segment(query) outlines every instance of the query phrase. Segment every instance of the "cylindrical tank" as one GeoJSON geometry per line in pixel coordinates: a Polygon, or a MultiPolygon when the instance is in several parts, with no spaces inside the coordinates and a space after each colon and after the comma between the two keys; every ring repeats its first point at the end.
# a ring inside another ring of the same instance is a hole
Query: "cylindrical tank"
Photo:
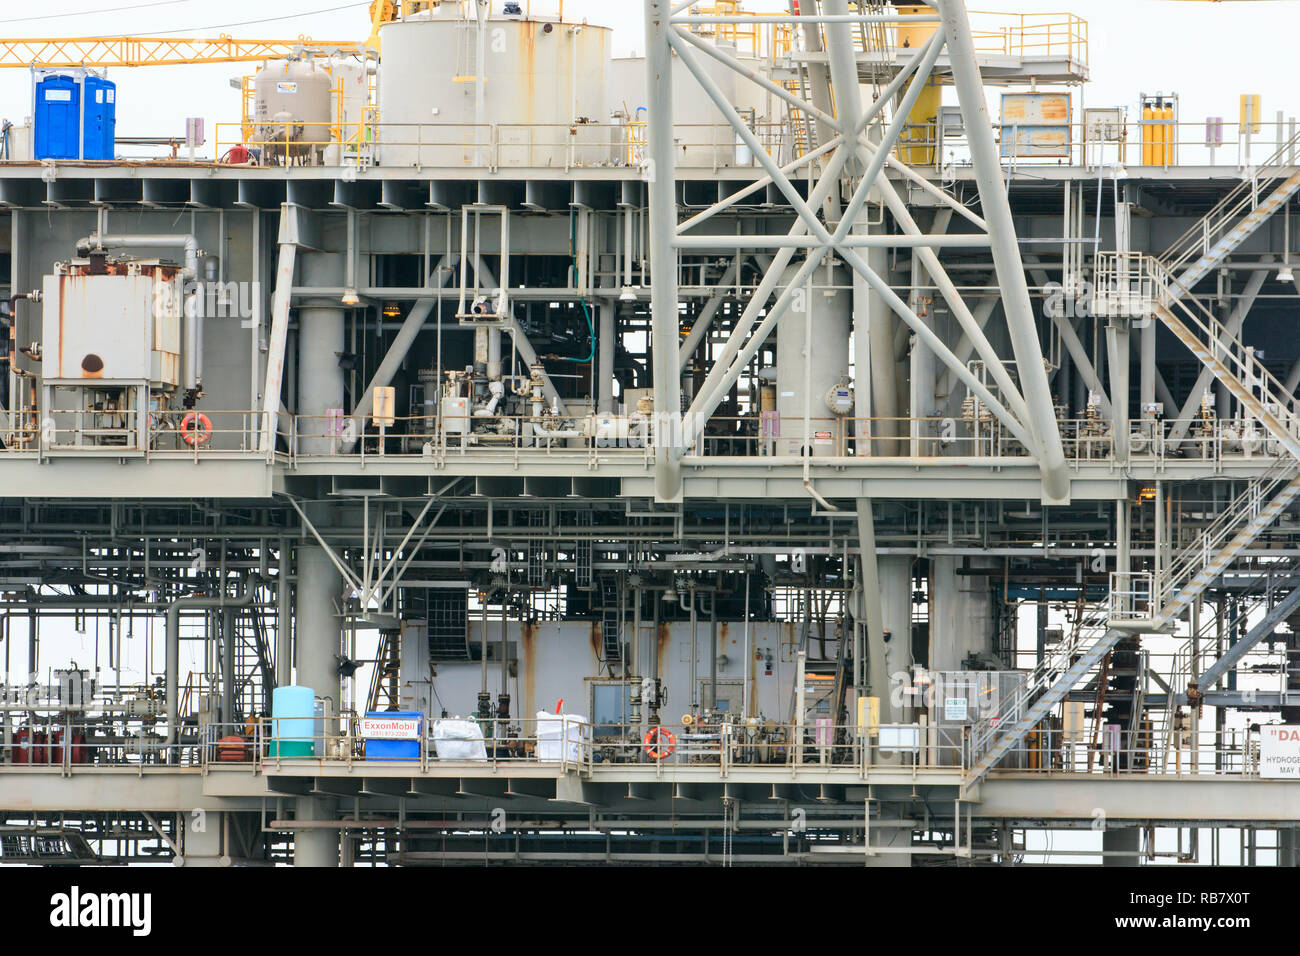
{"type": "Polygon", "coordinates": [[[321,163],[324,149],[331,142],[331,75],[328,69],[312,60],[285,59],[264,62],[254,76],[253,145],[262,151],[263,162],[272,164],[286,162],[312,165],[321,163]]]}
{"type": "Polygon", "coordinates": [[[371,118],[366,113],[370,88],[369,65],[358,57],[334,54],[328,61],[327,67],[330,79],[331,93],[330,120],[337,126],[331,130],[334,142],[326,147],[324,163],[328,166],[342,165],[345,158],[354,156],[363,146],[368,136],[367,124],[371,118]]]}
{"type": "Polygon", "coordinates": [[[272,696],[272,739],[268,755],[275,757],[310,757],[315,755],[314,737],[315,731],[315,694],[311,688],[299,686],[275,687],[272,696]]]}
{"type": "Polygon", "coordinates": [[[481,21],[461,18],[456,4],[444,4],[423,13],[387,24],[381,30],[382,56],[380,68],[378,134],[380,164],[392,166],[462,166],[551,167],[606,165],[613,161],[615,145],[610,130],[606,69],[610,56],[610,31],[605,27],[494,15],[481,21]]]}
{"type": "MultiPolygon", "coordinates": [[[[835,455],[841,433],[841,422],[828,406],[827,399],[834,386],[848,383],[849,346],[852,321],[852,281],[843,267],[817,267],[801,289],[796,290],[790,308],[777,325],[777,407],[780,429],[776,453],[783,456],[800,456],[805,448],[805,411],[810,419],[807,430],[813,457],[835,455]],[[807,336],[808,310],[811,310],[811,338],[807,336]]],[[[793,281],[800,265],[797,261],[788,267],[783,277],[783,285],[793,281]]]]}
{"type": "MultiPolygon", "coordinates": [[[[715,168],[753,165],[753,157],[715,104],[679,58],[674,56],[672,61],[674,134],[677,165],[689,168],[715,168]]],[[[784,104],[773,102],[770,94],[757,85],[744,80],[728,66],[708,56],[697,54],[695,60],[762,139],[772,139],[766,131],[774,122],[785,119],[784,104]]],[[[637,122],[645,122],[655,106],[648,98],[646,65],[644,57],[616,58],[611,65],[611,109],[637,122]]],[[[738,59],[748,67],[763,72],[766,62],[746,51],[738,51],[733,44],[711,40],[723,52],[738,59]]],[[[644,160],[644,137],[638,134],[631,145],[620,152],[620,164],[635,165],[644,160]]]]}
{"type": "Polygon", "coordinates": [[[16,764],[43,764],[48,762],[46,734],[22,727],[13,734],[13,745],[12,762],[16,764]]]}

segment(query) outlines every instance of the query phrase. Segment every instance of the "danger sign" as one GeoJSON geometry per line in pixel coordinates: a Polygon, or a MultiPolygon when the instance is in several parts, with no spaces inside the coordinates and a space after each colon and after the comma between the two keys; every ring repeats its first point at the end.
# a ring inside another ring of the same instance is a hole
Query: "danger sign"
{"type": "Polygon", "coordinates": [[[1260,728],[1260,776],[1264,778],[1277,779],[1300,778],[1300,725],[1265,725],[1260,728]]]}

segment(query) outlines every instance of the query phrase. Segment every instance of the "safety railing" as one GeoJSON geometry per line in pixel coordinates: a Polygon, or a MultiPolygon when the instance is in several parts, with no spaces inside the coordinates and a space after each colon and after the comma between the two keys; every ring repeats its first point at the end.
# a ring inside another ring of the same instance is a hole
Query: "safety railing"
{"type": "MultiPolygon", "coordinates": [[[[248,131],[242,123],[218,123],[216,129],[216,154],[229,164],[238,156],[244,165],[283,167],[308,165],[461,168],[537,168],[560,169],[640,166],[645,160],[645,116],[639,111],[635,116],[613,123],[578,121],[566,124],[458,123],[416,123],[372,122],[362,127],[342,128],[336,123],[265,124],[248,131]]],[[[756,166],[754,156],[729,124],[675,124],[676,162],[680,168],[714,169],[756,166]]],[[[777,144],[786,141],[786,123],[757,121],[751,128],[763,142],[777,144]]]]}
{"type": "Polygon", "coordinates": [[[1155,586],[1154,575],[1150,572],[1117,571],[1110,574],[1108,605],[1108,615],[1111,622],[1124,621],[1142,621],[1151,620],[1158,609],[1155,605],[1155,586]]]}
{"type": "Polygon", "coordinates": [[[1159,728],[1153,725],[1130,730],[1115,724],[1104,724],[1095,729],[1088,725],[1069,729],[1053,726],[1032,731],[1008,752],[991,776],[1000,771],[1049,775],[1088,774],[1109,777],[1144,775],[1161,777],[1216,776],[1250,777],[1259,776],[1258,731],[1234,728],[1180,734],[1167,744],[1159,728]]]}
{"type": "MultiPolygon", "coordinates": [[[[570,415],[397,415],[385,426],[361,415],[277,416],[274,450],[264,448],[265,411],[199,409],[154,409],[146,414],[63,408],[48,416],[36,411],[16,412],[14,429],[0,432],[0,456],[136,456],[154,460],[248,455],[295,464],[326,458],[431,459],[440,463],[456,458],[520,461],[541,457],[582,462],[594,468],[607,461],[651,460],[659,439],[674,441],[675,429],[658,427],[654,415],[600,415],[577,409],[570,415]],[[95,415],[115,418],[111,426],[91,422],[95,415]],[[145,433],[136,431],[143,416],[145,433]]],[[[991,416],[922,417],[785,416],[767,410],[756,415],[713,416],[688,450],[687,455],[731,460],[800,461],[810,449],[812,458],[858,458],[875,462],[1031,458],[1027,449],[991,416]]],[[[1176,436],[1176,419],[1139,418],[1128,422],[1127,457],[1160,471],[1172,463],[1193,460],[1212,465],[1216,473],[1255,461],[1271,464],[1289,457],[1284,447],[1254,418],[1215,419],[1198,416],[1176,436]]],[[[1110,419],[1096,414],[1083,418],[1060,418],[1058,424],[1067,460],[1077,466],[1114,460],[1115,443],[1110,419]]]]}
{"type": "Polygon", "coordinates": [[[589,770],[593,759],[592,727],[588,721],[572,715],[558,715],[546,719],[450,718],[423,720],[408,739],[368,737],[360,717],[326,718],[324,732],[304,733],[303,719],[260,719],[252,732],[207,740],[207,765],[256,764],[255,771],[330,764],[379,764],[409,766],[413,772],[426,772],[438,765],[490,770],[524,764],[555,766],[562,772],[589,770]]]}
{"type": "Polygon", "coordinates": [[[1227,374],[1232,376],[1261,403],[1283,433],[1276,435],[1300,441],[1300,402],[1273,374],[1252,347],[1244,345],[1216,316],[1196,299],[1183,296],[1176,291],[1176,281],[1160,259],[1138,253],[1099,253],[1096,257],[1097,287],[1094,309],[1099,315],[1120,315],[1144,321],[1155,321],[1158,315],[1190,347],[1200,349],[1227,374]]]}
{"type": "Polygon", "coordinates": [[[360,417],[330,416],[295,416],[289,454],[291,462],[346,454],[361,458],[419,457],[441,462],[453,457],[515,460],[540,457],[585,462],[593,466],[612,458],[653,460],[656,432],[652,418],[592,415],[542,416],[466,415],[394,417],[386,426],[360,417]]]}
{"type": "MultiPolygon", "coordinates": [[[[574,716],[521,720],[459,718],[423,721],[420,731],[395,749],[391,740],[366,739],[357,716],[305,721],[323,729],[304,732],[301,719],[258,718],[236,724],[184,722],[177,742],[168,745],[162,723],[120,717],[32,720],[18,715],[0,737],[0,772],[76,774],[103,770],[229,772],[263,775],[351,773],[400,769],[415,775],[493,775],[524,767],[549,768],[561,774],[617,773],[620,767],[669,771],[685,768],[712,768],[722,780],[735,770],[764,770],[793,777],[825,771],[858,775],[905,772],[947,775],[964,773],[978,754],[977,725],[923,720],[872,725],[838,725],[825,718],[798,725],[734,720],[718,725],[596,725],[574,716]]],[[[1044,722],[1007,751],[991,773],[1121,776],[1259,776],[1258,729],[1217,729],[1189,718],[1171,732],[1154,720],[1134,729],[1108,724],[1044,722]]],[[[1260,662],[1277,656],[1266,647],[1251,653],[1260,662]]],[[[1283,666],[1277,692],[1285,699],[1287,667],[1283,666]]]]}
{"type": "MultiPolygon", "coordinates": [[[[1208,254],[1213,244],[1229,229],[1258,206],[1260,201],[1280,180],[1279,176],[1262,178],[1256,174],[1246,177],[1204,216],[1173,243],[1160,258],[1165,271],[1169,276],[1179,277],[1187,265],[1196,259],[1208,254]]],[[[1297,132],[1296,123],[1293,118],[1284,130],[1281,124],[1275,124],[1277,149],[1258,164],[1263,169],[1291,168],[1297,165],[1297,151],[1300,147],[1300,136],[1297,132]]],[[[1242,133],[1247,152],[1242,162],[1242,166],[1249,166],[1250,133],[1242,133]]]]}
{"type": "Polygon", "coordinates": [[[67,456],[137,456],[147,458],[199,458],[244,453],[271,456],[261,451],[261,438],[268,415],[261,411],[208,409],[73,408],[65,406],[47,410],[28,410],[17,413],[14,428],[0,433],[0,452],[46,457],[67,456]]]}
{"type": "Polygon", "coordinates": [[[977,54],[1031,57],[1065,57],[1083,65],[1088,64],[1089,52],[1088,22],[1073,13],[1032,13],[992,12],[971,10],[969,14],[974,45],[977,54]]]}
{"type": "Polygon", "coordinates": [[[1300,471],[1300,462],[1288,455],[1281,458],[1263,475],[1247,483],[1246,487],[1228,503],[1208,526],[1200,530],[1195,539],[1173,555],[1161,579],[1158,600],[1163,609],[1208,565],[1210,561],[1236,537],[1245,523],[1259,516],[1276,495],[1289,485],[1300,471]]]}
{"type": "MultiPolygon", "coordinates": [[[[1251,124],[1228,123],[1214,117],[1198,122],[1130,118],[1117,106],[1116,119],[1054,123],[1046,131],[1037,126],[1030,130],[995,115],[993,126],[1004,164],[1016,167],[1042,165],[1124,169],[1123,175],[1139,177],[1149,170],[1196,168],[1231,169],[1241,174],[1247,191],[1260,192],[1259,171],[1286,170],[1300,162],[1300,142],[1296,141],[1298,126],[1296,117],[1251,124]]],[[[928,136],[930,148],[937,149],[941,164],[960,167],[970,164],[967,135],[960,129],[947,130],[930,123],[910,135],[928,136]]],[[[1202,240],[1200,224],[1195,234],[1182,237],[1175,245],[1202,240]]],[[[1242,199],[1238,192],[1232,202],[1242,199]]]]}
{"type": "Polygon", "coordinates": [[[0,769],[13,768],[24,770],[58,770],[66,775],[94,767],[123,767],[141,769],[156,767],[199,767],[205,757],[197,740],[181,738],[169,744],[163,729],[153,720],[132,719],[121,715],[110,715],[97,720],[89,720],[82,714],[31,720],[25,715],[9,714],[0,737],[0,769]]]}

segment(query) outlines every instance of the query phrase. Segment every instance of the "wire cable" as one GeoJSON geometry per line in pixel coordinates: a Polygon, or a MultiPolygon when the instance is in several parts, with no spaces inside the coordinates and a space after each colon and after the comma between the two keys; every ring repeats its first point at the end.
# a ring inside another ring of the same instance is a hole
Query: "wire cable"
{"type": "Polygon", "coordinates": [[[141,3],[108,8],[102,8],[63,13],[38,15],[6,19],[0,20],[0,25],[37,21],[123,12],[128,12],[155,7],[192,2],[194,0],[152,0],[152,2],[141,3]]]}
{"type": "Polygon", "coordinates": [[[295,20],[310,16],[369,6],[369,2],[355,2],[346,4],[273,17],[195,27],[188,27],[129,34],[135,37],[173,36],[180,33],[187,33],[261,24],[289,20],[295,20]]]}

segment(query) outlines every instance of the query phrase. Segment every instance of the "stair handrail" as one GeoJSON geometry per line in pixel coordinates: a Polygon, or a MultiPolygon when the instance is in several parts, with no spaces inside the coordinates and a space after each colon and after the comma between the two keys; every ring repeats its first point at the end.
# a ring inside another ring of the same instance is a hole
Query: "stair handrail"
{"type": "Polygon", "coordinates": [[[1289,169],[1293,174],[1297,168],[1293,163],[1283,163],[1284,156],[1300,147],[1300,131],[1254,168],[1251,176],[1246,177],[1182,235],[1177,238],[1159,258],[1170,272],[1177,274],[1194,254],[1203,254],[1211,243],[1209,237],[1226,222],[1255,208],[1260,184],[1254,174],[1255,170],[1278,168],[1278,172],[1265,181],[1271,183],[1289,178],[1282,173],[1289,169]]]}

